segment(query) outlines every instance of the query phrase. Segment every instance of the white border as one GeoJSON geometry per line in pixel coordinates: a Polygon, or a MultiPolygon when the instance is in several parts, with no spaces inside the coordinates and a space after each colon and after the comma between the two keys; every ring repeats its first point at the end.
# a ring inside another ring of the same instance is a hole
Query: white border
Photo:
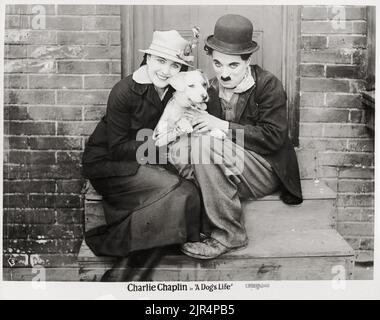
{"type": "MultiPolygon", "coordinates": [[[[31,282],[0,282],[0,299],[133,299],[144,300],[155,299],[159,300],[176,299],[227,299],[231,300],[240,299],[340,299],[380,299],[379,267],[377,268],[379,261],[379,228],[380,219],[375,216],[375,233],[374,280],[368,281],[346,281],[346,289],[334,290],[331,281],[263,281],[259,283],[270,284],[270,288],[254,289],[245,289],[245,283],[254,283],[250,281],[233,282],[233,288],[229,291],[216,291],[211,293],[207,291],[175,292],[160,292],[136,293],[128,292],[126,284],[114,283],[55,282],[46,282],[45,289],[37,289],[33,287],[31,282]]],[[[104,4],[110,5],[131,4],[142,4],[189,5],[188,0],[147,1],[147,0],[134,1],[86,0],[75,1],[71,0],[55,0],[53,4],[104,4]]],[[[0,2],[0,61],[4,61],[4,30],[5,4],[52,4],[49,0],[22,0],[0,2]]],[[[283,1],[275,1],[275,5],[376,5],[376,1],[327,1],[323,0],[315,1],[283,1]]],[[[1,106],[0,117],[1,138],[0,146],[3,151],[3,88],[4,64],[0,62],[0,102],[1,106]]],[[[231,5],[231,0],[207,0],[206,4],[204,0],[192,0],[192,5],[215,5],[220,4],[231,5]]],[[[261,0],[241,1],[234,1],[234,5],[244,4],[253,5],[269,5],[268,1],[261,0]]],[[[377,170],[375,169],[375,210],[378,206],[378,194],[379,186],[377,174],[377,170]]],[[[377,49],[376,56],[376,74],[379,75],[379,53],[377,49]]],[[[0,176],[2,181],[3,173],[3,153],[1,152],[0,176]]],[[[0,190],[1,194],[0,207],[2,212],[3,203],[2,194],[3,186],[1,182],[0,190]]],[[[377,101],[379,101],[379,86],[377,82],[377,101]]],[[[378,129],[375,140],[377,151],[378,139],[378,129]]],[[[376,123],[379,123],[379,116],[376,112],[376,123]]],[[[3,229],[1,226],[0,231],[1,240],[3,233],[3,229]]],[[[375,153],[375,168],[377,167],[377,158],[375,153]]],[[[2,214],[0,214],[0,222],[2,226],[2,214]]],[[[376,42],[379,37],[377,29],[376,42]]],[[[0,274],[2,280],[2,267],[0,274]]],[[[0,246],[2,250],[2,240],[0,246]]]]}

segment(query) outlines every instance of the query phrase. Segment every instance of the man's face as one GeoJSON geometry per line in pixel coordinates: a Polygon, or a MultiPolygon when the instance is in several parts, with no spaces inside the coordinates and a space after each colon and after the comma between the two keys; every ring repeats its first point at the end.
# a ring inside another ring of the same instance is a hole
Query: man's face
{"type": "Polygon", "coordinates": [[[218,52],[215,49],[212,53],[212,63],[216,76],[220,83],[223,87],[231,89],[236,87],[243,79],[247,71],[247,69],[250,63],[250,58],[245,61],[238,55],[230,55],[218,52]]]}

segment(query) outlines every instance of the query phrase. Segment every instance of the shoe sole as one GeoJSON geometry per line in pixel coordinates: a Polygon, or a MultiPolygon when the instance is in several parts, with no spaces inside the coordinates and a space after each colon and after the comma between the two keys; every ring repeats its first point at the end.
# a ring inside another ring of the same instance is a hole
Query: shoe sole
{"type": "Polygon", "coordinates": [[[190,252],[187,251],[182,248],[180,249],[182,253],[193,258],[204,260],[207,260],[214,259],[228,253],[237,251],[245,249],[248,245],[249,244],[246,244],[240,247],[232,248],[227,251],[223,253],[212,257],[208,256],[200,255],[190,252]]]}

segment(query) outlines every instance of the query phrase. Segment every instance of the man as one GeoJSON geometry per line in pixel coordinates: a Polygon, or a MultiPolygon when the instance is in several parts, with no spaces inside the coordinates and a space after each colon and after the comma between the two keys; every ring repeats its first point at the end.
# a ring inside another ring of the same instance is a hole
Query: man
{"type": "Polygon", "coordinates": [[[286,95],[281,83],[275,76],[256,65],[250,67],[251,55],[259,49],[257,42],[252,41],[253,27],[251,22],[243,16],[228,14],[218,19],[213,33],[205,41],[205,50],[210,57],[216,77],[210,81],[208,111],[193,119],[194,132],[203,132],[217,128],[230,133],[231,140],[227,139],[222,144],[203,143],[201,148],[209,148],[214,157],[223,157],[223,164],[204,164],[192,161],[191,170],[184,167],[179,171],[195,179],[202,193],[205,214],[209,225],[209,231],[202,242],[187,242],[182,247],[182,252],[191,257],[202,259],[213,259],[227,252],[245,247],[248,241],[242,217],[241,198],[259,198],[281,189],[281,199],[288,204],[298,204],[302,202],[302,196],[298,165],[294,148],[289,140],[286,113],[286,95]],[[235,148],[239,161],[244,161],[243,171],[236,173],[225,168],[233,166],[232,159],[225,155],[235,148]],[[244,137],[244,144],[239,139],[239,131],[244,137]]]}

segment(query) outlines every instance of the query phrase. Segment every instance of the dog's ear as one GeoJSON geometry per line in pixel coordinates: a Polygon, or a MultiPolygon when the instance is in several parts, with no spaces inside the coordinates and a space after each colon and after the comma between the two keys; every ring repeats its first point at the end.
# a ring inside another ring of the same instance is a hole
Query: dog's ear
{"type": "Polygon", "coordinates": [[[177,91],[185,91],[186,85],[185,80],[186,72],[179,72],[179,73],[171,77],[168,81],[171,86],[177,91]]]}

